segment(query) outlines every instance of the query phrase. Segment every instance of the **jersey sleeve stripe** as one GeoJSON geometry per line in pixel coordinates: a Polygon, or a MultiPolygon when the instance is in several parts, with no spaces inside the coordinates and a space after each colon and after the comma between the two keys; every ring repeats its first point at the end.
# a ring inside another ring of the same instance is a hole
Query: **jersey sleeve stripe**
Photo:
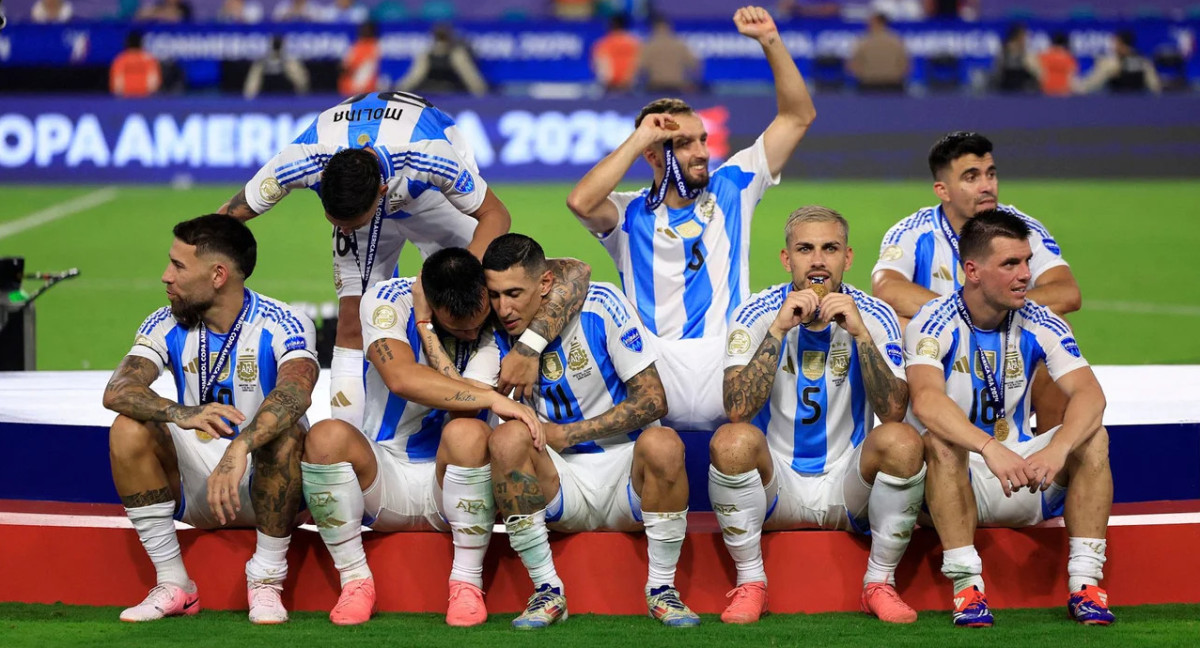
{"type": "Polygon", "coordinates": [[[401,168],[406,167],[440,176],[452,181],[456,179],[456,175],[448,173],[443,170],[437,169],[419,164],[409,160],[393,160],[396,166],[401,168]]]}
{"type": "Polygon", "coordinates": [[[309,164],[315,162],[325,162],[333,155],[328,153],[315,153],[285,164],[282,164],[276,167],[276,175],[281,174],[309,164]]]}
{"type": "Polygon", "coordinates": [[[139,334],[149,335],[154,328],[171,316],[171,310],[169,306],[164,306],[153,313],[146,319],[138,330],[139,334]]]}
{"type": "Polygon", "coordinates": [[[442,163],[456,169],[458,168],[458,163],[456,160],[435,155],[415,150],[409,150],[395,155],[407,154],[420,159],[432,162],[442,163]]]}
{"type": "Polygon", "coordinates": [[[929,221],[933,213],[933,208],[925,208],[913,214],[901,221],[887,232],[884,238],[883,245],[892,245],[900,243],[903,235],[910,231],[917,229],[929,221]]]}
{"type": "Polygon", "coordinates": [[[415,152],[409,151],[403,153],[390,155],[390,158],[393,163],[403,166],[423,165],[431,169],[435,169],[452,174],[456,174],[459,169],[458,165],[452,161],[421,155],[415,152]]]}
{"type": "Polygon", "coordinates": [[[883,327],[886,333],[893,339],[898,339],[902,337],[898,321],[877,299],[857,289],[853,289],[852,294],[861,312],[867,313],[876,319],[883,327]]]}
{"type": "Polygon", "coordinates": [[[734,316],[736,322],[747,327],[752,326],[762,315],[774,312],[780,308],[788,293],[788,287],[786,283],[777,287],[744,304],[742,310],[734,316]]]}
{"type": "Polygon", "coordinates": [[[277,173],[276,178],[280,184],[287,184],[309,175],[321,173],[328,161],[328,157],[323,160],[314,161],[307,165],[284,173],[277,173]]]}
{"type": "Polygon", "coordinates": [[[948,299],[940,304],[930,315],[928,319],[921,327],[920,332],[927,335],[937,336],[941,334],[957,313],[952,301],[948,299]]]}
{"type": "Polygon", "coordinates": [[[619,327],[625,325],[630,318],[628,311],[613,290],[603,286],[592,284],[589,288],[588,294],[586,302],[589,303],[595,302],[604,308],[614,320],[614,324],[619,327]]]}

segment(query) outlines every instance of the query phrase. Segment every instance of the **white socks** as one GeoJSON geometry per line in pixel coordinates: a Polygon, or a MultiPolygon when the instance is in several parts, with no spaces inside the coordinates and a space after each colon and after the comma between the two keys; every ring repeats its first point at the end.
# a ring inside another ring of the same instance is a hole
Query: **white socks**
{"type": "Polygon", "coordinates": [[[361,430],[363,425],[365,395],[364,378],[364,355],[362,349],[353,349],[334,346],[331,363],[330,402],[332,418],[345,421],[361,430]]]}
{"type": "Polygon", "coordinates": [[[495,512],[490,465],[473,468],[448,465],[445,471],[442,488],[442,503],[445,516],[451,527],[452,538],[455,548],[450,580],[470,583],[481,589],[483,585],[482,571],[484,559],[492,534],[495,512]]]}
{"type": "Polygon", "coordinates": [[[176,502],[171,501],[135,508],[126,508],[126,512],[150,558],[157,572],[156,584],[173,584],[187,589],[192,587],[181,556],[181,551],[175,530],[173,516],[176,502]]]}
{"type": "Polygon", "coordinates": [[[256,550],[251,559],[247,562],[245,571],[248,582],[257,582],[282,583],[286,578],[288,570],[286,556],[290,540],[290,535],[280,538],[269,536],[258,530],[257,535],[256,550]]]}
{"type": "Polygon", "coordinates": [[[647,594],[652,589],[666,585],[673,588],[677,565],[686,533],[688,510],[677,512],[643,512],[643,521],[648,543],[649,568],[646,588],[647,594]]]}
{"type": "Polygon", "coordinates": [[[339,573],[342,587],[350,581],[372,577],[362,544],[362,519],[364,511],[364,498],[351,463],[345,462],[329,465],[312,464],[302,461],[303,492],[312,517],[339,573]]]}
{"type": "Polygon", "coordinates": [[[923,498],[926,470],[923,465],[918,474],[908,478],[896,477],[882,472],[878,472],[868,500],[868,515],[871,532],[871,547],[863,583],[882,583],[895,584],[895,571],[911,539],[923,498]]]}
{"type": "Polygon", "coordinates": [[[545,509],[529,515],[515,515],[507,517],[505,524],[512,548],[518,553],[528,572],[536,590],[540,585],[547,583],[563,592],[563,584],[556,572],[548,539],[548,532],[545,521],[545,509]]]}
{"type": "Polygon", "coordinates": [[[1099,582],[1103,577],[1103,566],[1106,561],[1106,539],[1069,537],[1069,546],[1068,572],[1069,580],[1069,592],[1079,591],[1085,585],[1098,586],[1099,582]]]}
{"type": "Polygon", "coordinates": [[[755,470],[735,475],[726,475],[710,465],[709,472],[709,495],[727,548],[736,565],[738,586],[751,582],[766,582],[760,541],[767,508],[766,494],[759,472],[755,470]]]}
{"type": "Polygon", "coordinates": [[[958,592],[973,585],[978,587],[980,591],[984,591],[984,583],[982,577],[982,562],[974,546],[970,545],[944,551],[942,573],[954,582],[954,593],[958,592]]]}

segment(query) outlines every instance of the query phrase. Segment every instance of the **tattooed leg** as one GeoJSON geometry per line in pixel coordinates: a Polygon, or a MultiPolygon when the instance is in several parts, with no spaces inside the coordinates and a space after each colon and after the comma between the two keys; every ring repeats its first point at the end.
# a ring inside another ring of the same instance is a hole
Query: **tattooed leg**
{"type": "Polygon", "coordinates": [[[559,487],[559,476],[548,453],[534,450],[531,435],[523,423],[511,421],[502,424],[492,432],[489,443],[496,506],[503,518],[514,515],[528,515],[546,508],[547,502],[557,496],[559,487]]]}
{"type": "Polygon", "coordinates": [[[133,508],[179,500],[180,483],[178,465],[173,444],[165,424],[138,421],[120,414],[110,429],[110,461],[115,487],[124,505],[129,508],[133,508]]]}
{"type": "Polygon", "coordinates": [[[252,481],[250,496],[258,527],[266,535],[281,538],[289,535],[299,512],[302,496],[300,460],[304,442],[302,429],[298,426],[293,426],[253,452],[254,475],[252,481]]]}

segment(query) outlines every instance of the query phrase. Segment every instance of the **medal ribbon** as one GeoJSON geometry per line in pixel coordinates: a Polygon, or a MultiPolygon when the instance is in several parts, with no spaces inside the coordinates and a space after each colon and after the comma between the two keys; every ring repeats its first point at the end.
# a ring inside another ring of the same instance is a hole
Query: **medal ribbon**
{"type": "Polygon", "coordinates": [[[958,280],[958,269],[961,264],[961,260],[959,244],[959,237],[954,231],[949,221],[942,208],[938,206],[938,224],[944,236],[949,243],[953,253],[953,256],[951,273],[956,289],[960,288],[958,280]]]}
{"type": "Polygon", "coordinates": [[[201,320],[199,335],[199,347],[197,369],[200,385],[200,405],[215,401],[210,391],[226,365],[240,335],[251,300],[248,289],[244,293],[243,304],[236,321],[230,330],[210,370],[209,364],[208,341],[208,328],[201,320]]]}
{"type": "MultiPolygon", "coordinates": [[[[365,295],[370,283],[371,274],[376,257],[384,213],[384,204],[385,198],[381,198],[371,222],[371,227],[369,235],[365,265],[359,257],[357,242],[357,229],[350,237],[351,250],[359,267],[362,289],[361,294],[365,295]]],[[[385,155],[387,151],[380,151],[376,156],[381,175],[381,184],[387,184],[387,173],[379,156],[385,155]]]]}
{"type": "Polygon", "coordinates": [[[652,189],[651,195],[647,197],[646,208],[650,211],[656,210],[665,200],[669,185],[674,184],[679,195],[690,200],[694,200],[703,192],[703,188],[689,189],[684,178],[682,170],[673,151],[673,144],[669,140],[663,142],[665,177],[657,188],[652,189]]]}
{"type": "MultiPolygon", "coordinates": [[[[1003,380],[997,381],[994,370],[980,346],[971,317],[967,310],[961,289],[954,294],[954,304],[959,315],[971,330],[971,335],[975,342],[975,346],[980,349],[979,358],[981,368],[986,385],[993,400],[999,405],[998,420],[1006,420],[1006,410],[1004,398],[1005,384],[1003,380]]],[[[1011,324],[1014,318],[1014,311],[1009,311],[1005,317],[1003,338],[1000,356],[998,363],[1002,368],[1006,361],[1011,324]]]]}

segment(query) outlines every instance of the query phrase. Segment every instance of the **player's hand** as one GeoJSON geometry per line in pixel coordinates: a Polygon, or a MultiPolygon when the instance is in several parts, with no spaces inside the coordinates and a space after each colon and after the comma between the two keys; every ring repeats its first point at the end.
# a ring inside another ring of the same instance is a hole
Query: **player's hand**
{"type": "Polygon", "coordinates": [[[1052,442],[1044,448],[1034,453],[1026,460],[1035,473],[1035,479],[1030,484],[1031,493],[1037,490],[1045,491],[1053,482],[1056,476],[1064,469],[1069,453],[1069,448],[1052,442]]]}
{"type": "Polygon", "coordinates": [[[988,467],[1000,481],[1006,497],[1011,497],[1012,493],[1018,491],[1023,487],[1033,484],[1035,479],[1034,470],[1025,459],[998,441],[986,443],[983,449],[983,457],[988,467]]]}
{"type": "MultiPolygon", "coordinates": [[[[540,356],[538,354],[526,355],[522,352],[506,353],[501,362],[500,372],[497,389],[502,394],[509,394],[513,400],[519,401],[533,396],[538,382],[538,377],[540,356]]],[[[523,347],[524,343],[516,342],[523,347]]],[[[526,352],[532,351],[526,347],[526,352]]]]}
{"type": "Polygon", "coordinates": [[[233,406],[214,402],[199,406],[173,408],[170,421],[182,429],[199,430],[214,438],[221,437],[231,437],[234,433],[229,423],[239,425],[245,421],[245,416],[233,406]]]}
{"type": "Polygon", "coordinates": [[[664,113],[653,113],[645,116],[633,135],[641,141],[642,145],[646,146],[670,140],[678,130],[679,126],[672,116],[664,113]]]}
{"type": "Polygon", "coordinates": [[[414,315],[418,322],[428,321],[432,322],[432,310],[427,301],[423,292],[422,281],[419,273],[411,287],[411,295],[413,303],[414,315]]]}
{"type": "Polygon", "coordinates": [[[824,323],[834,322],[852,336],[856,338],[866,338],[870,336],[869,332],[863,320],[853,297],[844,293],[838,292],[827,294],[820,302],[820,318],[824,323]]]}
{"type": "Polygon", "coordinates": [[[776,318],[771,327],[781,337],[793,328],[811,320],[820,305],[820,298],[810,289],[798,291],[794,290],[789,293],[777,314],[776,318]]]}
{"type": "Polygon", "coordinates": [[[546,435],[543,424],[538,418],[536,413],[532,408],[504,397],[498,397],[491,407],[491,411],[504,420],[517,420],[523,423],[529,429],[536,450],[540,451],[546,446],[546,435]]]}
{"type": "Polygon", "coordinates": [[[763,43],[765,38],[778,34],[777,26],[767,10],[757,6],[745,6],[736,11],[733,18],[739,33],[763,43]]]}
{"type": "Polygon", "coordinates": [[[568,440],[563,426],[552,422],[548,422],[544,424],[546,432],[546,445],[558,452],[560,452],[564,449],[569,446],[568,440]]]}
{"type": "Polygon", "coordinates": [[[217,517],[220,524],[224,525],[234,520],[241,507],[239,492],[240,482],[246,470],[248,453],[246,445],[236,440],[226,449],[221,460],[207,481],[207,499],[210,509],[217,517]]]}

